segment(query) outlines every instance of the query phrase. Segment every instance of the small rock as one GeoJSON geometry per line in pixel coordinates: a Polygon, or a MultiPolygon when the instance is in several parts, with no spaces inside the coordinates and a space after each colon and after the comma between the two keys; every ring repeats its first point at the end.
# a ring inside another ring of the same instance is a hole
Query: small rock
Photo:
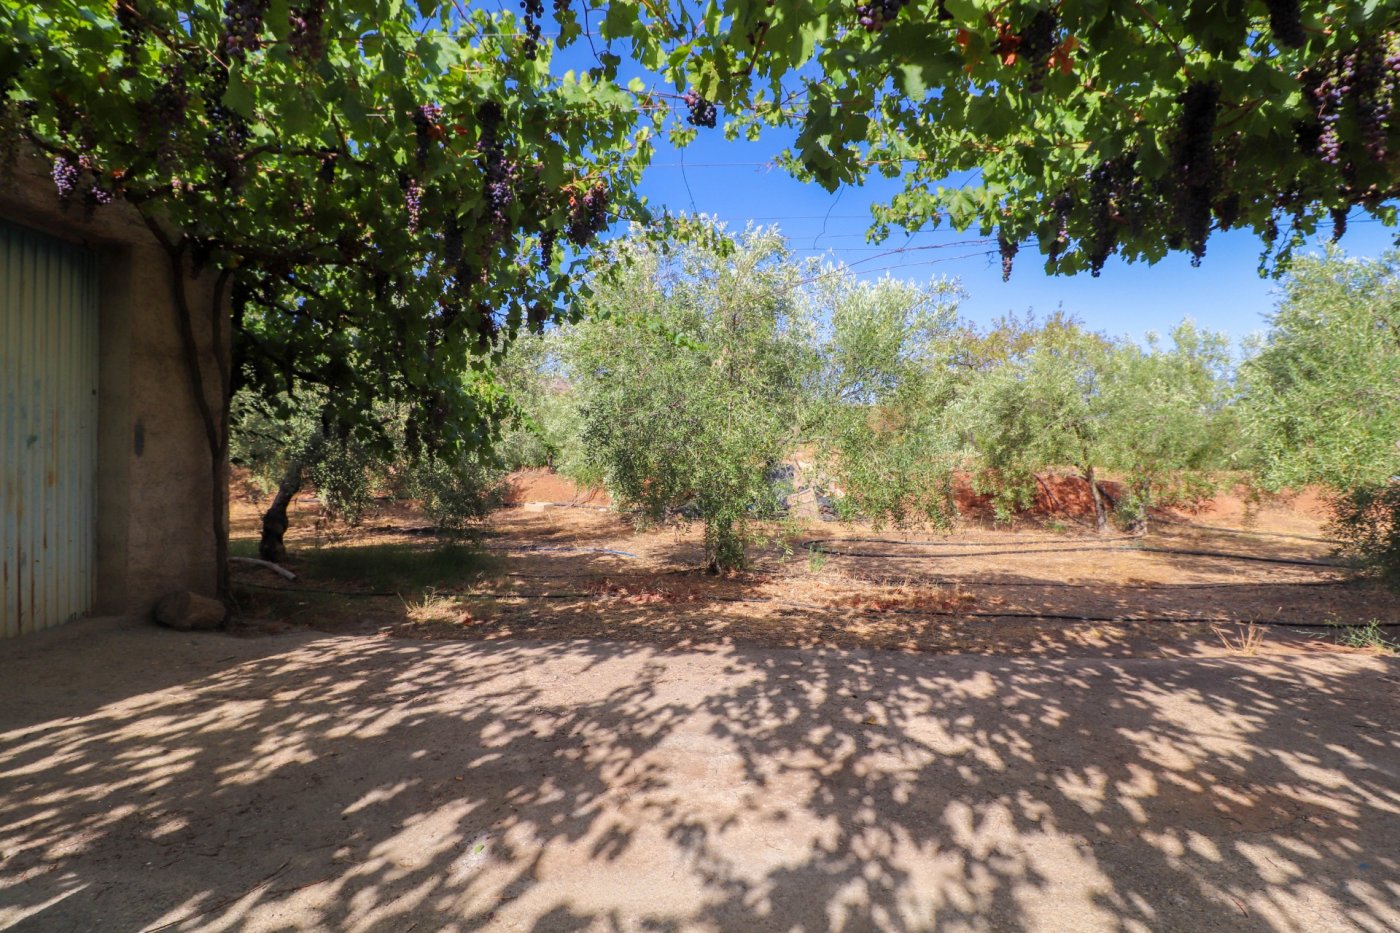
{"type": "Polygon", "coordinates": [[[221,601],[187,591],[176,591],[165,596],[156,605],[153,613],[156,623],[181,631],[213,630],[222,627],[227,613],[226,606],[221,601]]]}

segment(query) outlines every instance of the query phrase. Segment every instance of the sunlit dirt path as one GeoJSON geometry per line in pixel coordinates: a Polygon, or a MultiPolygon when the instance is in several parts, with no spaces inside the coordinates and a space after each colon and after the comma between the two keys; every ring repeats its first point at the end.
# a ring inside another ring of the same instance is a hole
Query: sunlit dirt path
{"type": "Polygon", "coordinates": [[[253,639],[178,634],[138,624],[87,622],[9,646],[0,667],[0,928],[39,930],[661,930],[1068,929],[1392,930],[1400,928],[1400,661],[1358,654],[1220,659],[1043,659],[749,648],[671,649],[593,641],[424,642],[303,632],[253,639]]]}

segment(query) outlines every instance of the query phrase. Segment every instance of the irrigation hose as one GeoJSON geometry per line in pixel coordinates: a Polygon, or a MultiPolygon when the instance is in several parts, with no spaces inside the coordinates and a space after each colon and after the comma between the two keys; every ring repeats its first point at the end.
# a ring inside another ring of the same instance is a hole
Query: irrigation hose
{"type": "MultiPolygon", "coordinates": [[[[844,540],[869,541],[879,540],[905,547],[937,547],[954,546],[949,542],[900,542],[883,539],[812,539],[799,543],[800,548],[833,556],[860,558],[898,558],[916,560],[930,560],[953,557],[978,557],[1049,553],[1070,553],[1088,551],[1138,552],[1205,557],[1267,563],[1345,569],[1346,565],[1310,559],[1269,557],[1222,552],[1190,550],[1142,546],[1092,545],[1080,545],[1058,548],[1039,548],[996,551],[966,551],[954,553],[926,554],[887,552],[855,551],[826,548],[825,543],[844,540]]],[[[962,547],[977,547],[981,544],[963,543],[962,547]]]]}

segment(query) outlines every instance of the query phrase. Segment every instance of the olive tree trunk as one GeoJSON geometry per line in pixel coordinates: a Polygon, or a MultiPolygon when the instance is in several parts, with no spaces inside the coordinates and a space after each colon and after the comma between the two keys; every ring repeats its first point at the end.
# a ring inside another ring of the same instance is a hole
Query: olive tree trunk
{"type": "Polygon", "coordinates": [[[288,508],[295,495],[299,492],[302,485],[303,465],[299,461],[289,465],[280,482],[272,503],[263,515],[259,554],[263,560],[279,563],[286,557],[284,538],[289,525],[288,508]]]}

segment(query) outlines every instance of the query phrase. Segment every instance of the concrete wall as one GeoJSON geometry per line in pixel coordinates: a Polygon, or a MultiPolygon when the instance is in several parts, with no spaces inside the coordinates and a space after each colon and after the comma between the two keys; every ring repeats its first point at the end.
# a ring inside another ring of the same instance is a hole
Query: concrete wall
{"type": "MultiPolygon", "coordinates": [[[[97,208],[89,215],[79,201],[66,206],[60,202],[43,159],[23,160],[13,179],[0,185],[0,217],[93,250],[99,255],[101,284],[96,556],[96,614],[144,614],[163,594],[181,588],[212,595],[217,586],[213,524],[211,458],[180,339],[170,263],[165,252],[133,208],[123,203],[97,208]]],[[[217,364],[212,349],[213,273],[194,278],[187,275],[187,286],[206,389],[213,411],[219,412],[217,364]]],[[[217,310],[227,349],[227,307],[217,310]]]]}

